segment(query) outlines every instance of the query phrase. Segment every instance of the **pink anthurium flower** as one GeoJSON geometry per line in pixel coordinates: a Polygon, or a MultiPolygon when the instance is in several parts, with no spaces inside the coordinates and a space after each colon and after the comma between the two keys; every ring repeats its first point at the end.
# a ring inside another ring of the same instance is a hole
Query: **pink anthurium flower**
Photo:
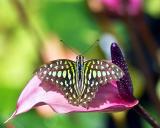
{"type": "Polygon", "coordinates": [[[136,16],[141,12],[143,3],[143,0],[130,0],[126,1],[126,4],[125,1],[121,0],[101,0],[104,5],[108,11],[109,10],[111,12],[112,12],[121,16],[124,15],[124,9],[127,11],[130,16],[136,16]]]}
{"type": "Polygon", "coordinates": [[[97,92],[96,93],[95,98],[89,103],[87,108],[82,106],[77,106],[70,104],[63,94],[62,90],[56,86],[51,85],[47,82],[40,79],[36,73],[31,80],[28,83],[22,92],[18,100],[16,110],[13,114],[10,119],[20,114],[28,111],[33,108],[37,106],[45,105],[49,105],[55,112],[60,113],[82,112],[110,112],[121,111],[130,109],[136,105],[138,104],[138,100],[137,100],[133,97],[132,90],[132,85],[130,77],[128,71],[127,65],[122,54],[120,49],[116,43],[112,43],[111,48],[112,63],[116,64],[118,66],[122,69],[125,74],[124,75],[120,80],[121,81],[116,81],[114,80],[110,82],[103,86],[100,86],[97,92]]]}

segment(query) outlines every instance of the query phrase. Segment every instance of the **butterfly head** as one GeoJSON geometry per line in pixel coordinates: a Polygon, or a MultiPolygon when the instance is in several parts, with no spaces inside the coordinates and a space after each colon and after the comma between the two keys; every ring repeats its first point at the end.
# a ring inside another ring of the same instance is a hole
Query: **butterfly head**
{"type": "Polygon", "coordinates": [[[76,58],[76,61],[84,61],[84,56],[80,55],[79,54],[76,58]]]}

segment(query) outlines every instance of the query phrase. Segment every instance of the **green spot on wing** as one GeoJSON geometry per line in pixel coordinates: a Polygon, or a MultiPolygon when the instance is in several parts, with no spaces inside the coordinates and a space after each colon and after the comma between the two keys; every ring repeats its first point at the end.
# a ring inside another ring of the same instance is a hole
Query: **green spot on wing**
{"type": "Polygon", "coordinates": [[[54,70],[52,73],[52,76],[56,76],[56,72],[54,70]]]}
{"type": "Polygon", "coordinates": [[[97,73],[98,77],[101,77],[101,72],[99,70],[97,73]]]}
{"type": "Polygon", "coordinates": [[[67,70],[63,71],[63,78],[66,78],[66,71],[67,70]]]}
{"type": "Polygon", "coordinates": [[[93,70],[93,77],[96,78],[96,72],[97,71],[93,70]]]}
{"type": "Polygon", "coordinates": [[[61,77],[62,71],[58,71],[58,72],[57,76],[60,77],[61,77]]]}

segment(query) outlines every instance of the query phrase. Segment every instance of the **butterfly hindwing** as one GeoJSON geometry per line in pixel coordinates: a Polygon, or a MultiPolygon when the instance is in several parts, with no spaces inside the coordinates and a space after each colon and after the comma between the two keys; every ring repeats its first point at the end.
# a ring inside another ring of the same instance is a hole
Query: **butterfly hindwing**
{"type": "Polygon", "coordinates": [[[76,83],[76,66],[75,62],[70,60],[65,59],[61,59],[59,60],[51,61],[50,63],[42,65],[37,72],[38,77],[42,80],[46,82],[48,82],[54,85],[57,85],[61,89],[65,96],[68,100],[70,103],[74,104],[76,102],[77,96],[76,92],[74,88],[74,86],[76,83]]]}

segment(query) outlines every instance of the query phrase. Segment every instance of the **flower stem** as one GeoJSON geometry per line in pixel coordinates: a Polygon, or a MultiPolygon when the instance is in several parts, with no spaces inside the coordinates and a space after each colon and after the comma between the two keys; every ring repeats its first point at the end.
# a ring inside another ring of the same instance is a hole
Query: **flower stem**
{"type": "Polygon", "coordinates": [[[41,55],[41,50],[40,52],[41,46],[42,48],[45,41],[45,35],[41,33],[44,33],[34,25],[32,19],[31,21],[31,17],[27,11],[24,6],[21,2],[20,0],[11,0],[11,4],[13,4],[13,8],[14,6],[18,15],[18,17],[20,21],[20,23],[27,29],[25,30],[29,30],[30,33],[36,37],[36,41],[34,42],[37,44],[35,44],[39,50],[38,53],[39,51],[39,55],[41,55]]]}
{"type": "Polygon", "coordinates": [[[142,43],[146,46],[146,50],[147,48],[150,55],[157,64],[158,64],[157,56],[158,46],[158,42],[156,42],[156,41],[153,36],[153,35],[150,30],[148,26],[146,20],[145,22],[144,14],[142,13],[137,17],[137,21],[138,21],[136,25],[134,21],[133,23],[137,32],[142,39],[142,43]]]}
{"type": "Polygon", "coordinates": [[[140,42],[137,37],[136,34],[134,27],[133,20],[131,17],[126,17],[128,16],[124,17],[124,19],[123,19],[126,24],[126,26],[130,35],[131,41],[132,46],[135,54],[136,56],[138,66],[139,66],[143,73],[147,81],[147,85],[146,88],[148,93],[151,100],[154,104],[156,109],[157,109],[158,114],[160,114],[160,102],[155,91],[155,87],[154,84],[155,84],[153,76],[151,71],[149,70],[150,68],[147,61],[146,60],[145,56],[142,49],[140,45],[140,42]]]}
{"type": "Polygon", "coordinates": [[[154,127],[152,128],[160,128],[160,124],[158,124],[158,123],[146,110],[139,104],[133,108],[136,112],[137,113],[142,117],[152,126],[154,127]]]}

